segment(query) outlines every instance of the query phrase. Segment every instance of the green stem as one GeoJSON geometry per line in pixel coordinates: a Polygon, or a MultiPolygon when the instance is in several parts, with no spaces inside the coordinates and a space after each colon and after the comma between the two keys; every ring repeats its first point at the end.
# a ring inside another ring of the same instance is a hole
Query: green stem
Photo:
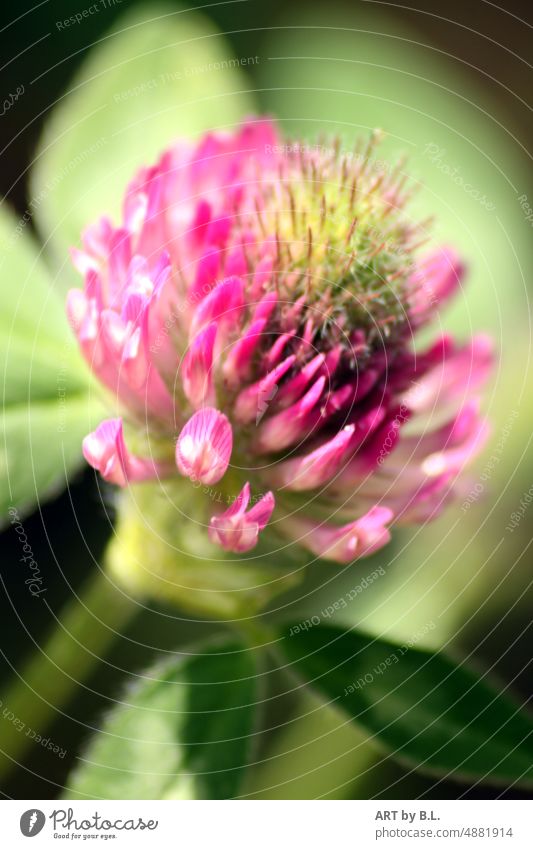
{"type": "Polygon", "coordinates": [[[31,731],[42,736],[73,695],[80,684],[86,680],[119,633],[140,608],[114,585],[104,571],[97,570],[78,595],[69,601],[56,622],[56,626],[45,642],[19,671],[2,695],[0,721],[0,777],[4,776],[21,761],[35,736],[31,731]]]}

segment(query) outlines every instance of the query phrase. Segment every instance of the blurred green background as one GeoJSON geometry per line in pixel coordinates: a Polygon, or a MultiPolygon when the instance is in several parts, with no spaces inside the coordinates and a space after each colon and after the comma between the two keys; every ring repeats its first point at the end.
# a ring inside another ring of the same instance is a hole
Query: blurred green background
{"type": "MultiPolygon", "coordinates": [[[[271,617],[297,620],[325,609],[381,564],[388,573],[337,615],[339,620],[391,639],[406,639],[431,622],[424,644],[468,656],[526,701],[531,697],[531,515],[527,511],[513,532],[505,529],[533,481],[530,423],[533,417],[530,306],[533,259],[526,204],[533,206],[531,159],[531,89],[531,10],[528,2],[507,2],[505,10],[488,3],[426,2],[411,10],[394,3],[227,2],[200,6],[210,34],[200,37],[197,21],[170,3],[158,8],[124,0],[110,4],[65,31],[55,24],[85,7],[83,2],[44,3],[14,10],[5,5],[1,13],[3,97],[24,85],[25,93],[1,118],[1,191],[21,217],[50,175],[104,137],[101,153],[83,162],[86,186],[80,197],[76,167],[45,195],[29,225],[46,243],[45,253],[61,292],[72,283],[64,251],[93,213],[114,203],[136,163],[152,158],[172,137],[211,126],[231,126],[250,110],[272,113],[286,135],[315,139],[319,133],[339,134],[347,144],[377,125],[385,130],[384,158],[406,152],[414,178],[421,183],[413,211],[436,214],[435,237],[454,243],[469,261],[469,281],[442,323],[462,336],[483,329],[494,335],[500,358],[485,398],[494,436],[473,472],[464,498],[429,528],[398,533],[388,550],[350,569],[317,566],[303,585],[272,607],[271,617]],[[201,70],[215,49],[217,59],[241,59],[239,72],[201,70]],[[115,40],[106,34],[117,23],[128,30],[126,51],[114,61],[115,40]],[[121,95],[158,75],[169,75],[166,83],[131,97],[121,95]],[[84,121],[91,112],[102,114],[102,123],[84,121]],[[186,83],[171,76],[189,67],[186,83]],[[60,209],[72,210],[59,229],[60,209]],[[225,42],[215,42],[215,30],[225,34],[225,42]]],[[[253,796],[292,798],[392,798],[521,795],[512,789],[476,787],[414,775],[381,755],[335,712],[306,697],[299,702],[276,696],[274,682],[265,743],[247,792],[253,796]]],[[[66,492],[37,507],[24,523],[48,585],[47,608],[29,596],[17,573],[19,542],[10,528],[1,537],[4,591],[0,598],[5,682],[40,645],[63,607],[93,571],[112,529],[112,496],[103,501],[92,470],[79,469],[66,492]]],[[[86,738],[130,676],[164,653],[217,629],[155,605],[141,612],[46,733],[68,751],[62,760],[35,744],[2,785],[6,797],[47,798],[57,795],[86,738]]]]}

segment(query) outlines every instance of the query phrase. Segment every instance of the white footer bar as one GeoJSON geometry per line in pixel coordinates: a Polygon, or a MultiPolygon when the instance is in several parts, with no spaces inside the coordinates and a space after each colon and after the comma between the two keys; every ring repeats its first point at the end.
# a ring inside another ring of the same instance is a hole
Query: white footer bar
{"type": "Polygon", "coordinates": [[[412,849],[436,849],[454,846],[526,849],[533,847],[533,832],[530,803],[519,801],[393,801],[387,802],[365,801],[76,801],[10,801],[0,803],[0,823],[1,845],[7,847],[30,846],[39,847],[68,845],[180,847],[206,849],[322,849],[329,846],[358,849],[369,847],[408,847],[412,849]],[[27,842],[34,836],[35,844],[27,842]]]}

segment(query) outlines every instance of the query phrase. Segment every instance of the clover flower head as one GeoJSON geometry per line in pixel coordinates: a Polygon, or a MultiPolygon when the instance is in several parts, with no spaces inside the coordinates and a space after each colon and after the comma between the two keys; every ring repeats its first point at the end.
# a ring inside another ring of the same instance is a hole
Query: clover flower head
{"type": "Polygon", "coordinates": [[[262,533],[299,543],[316,556],[348,563],[387,544],[392,523],[424,522],[437,516],[453,494],[463,467],[481,446],[488,430],[475,395],[491,368],[490,340],[480,335],[462,345],[442,333],[425,351],[414,346],[414,333],[435,319],[441,306],[458,290],[464,271],[462,261],[449,246],[426,252],[427,222],[414,223],[406,209],[411,193],[401,162],[394,168],[375,170],[371,157],[377,138],[344,153],[338,141],[317,145],[283,144],[272,122],[257,119],[230,133],[209,133],[196,143],[178,142],[166,150],[155,165],[141,169],[126,190],[120,226],[103,217],[83,233],[83,247],[72,251],[73,262],[84,278],[84,287],[68,293],[68,315],[88,363],[107,391],[113,415],[84,440],[84,457],[110,482],[123,487],[136,482],[179,476],[205,515],[206,534],[214,545],[239,554],[252,550],[262,533]],[[217,512],[209,495],[215,486],[230,506],[217,512]]]}

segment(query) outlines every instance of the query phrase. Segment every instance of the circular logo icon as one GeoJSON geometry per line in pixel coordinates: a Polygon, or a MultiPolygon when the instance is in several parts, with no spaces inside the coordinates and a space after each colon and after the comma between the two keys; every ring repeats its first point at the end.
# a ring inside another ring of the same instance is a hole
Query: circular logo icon
{"type": "Polygon", "coordinates": [[[45,824],[46,820],[45,814],[40,809],[29,809],[23,813],[20,819],[20,829],[23,835],[27,837],[32,837],[36,835],[41,831],[45,824]]]}

